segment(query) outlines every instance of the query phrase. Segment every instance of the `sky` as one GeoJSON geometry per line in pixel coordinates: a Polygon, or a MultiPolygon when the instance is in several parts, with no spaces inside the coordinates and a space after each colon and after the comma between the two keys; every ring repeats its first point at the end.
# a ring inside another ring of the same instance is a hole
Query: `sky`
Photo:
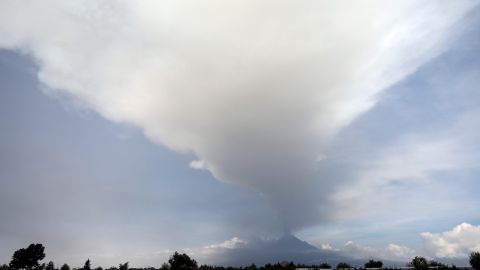
{"type": "Polygon", "coordinates": [[[47,260],[79,266],[89,257],[93,265],[110,266],[128,260],[131,266],[160,266],[174,250],[187,252],[201,262],[215,263],[216,254],[291,233],[319,248],[342,252],[357,259],[378,256],[386,260],[408,260],[416,255],[448,260],[465,259],[469,252],[480,249],[479,181],[480,171],[480,6],[478,1],[398,1],[333,2],[255,1],[229,2],[216,1],[140,2],[128,1],[1,1],[0,5],[0,263],[8,263],[14,251],[36,241],[46,245],[47,260]]]}

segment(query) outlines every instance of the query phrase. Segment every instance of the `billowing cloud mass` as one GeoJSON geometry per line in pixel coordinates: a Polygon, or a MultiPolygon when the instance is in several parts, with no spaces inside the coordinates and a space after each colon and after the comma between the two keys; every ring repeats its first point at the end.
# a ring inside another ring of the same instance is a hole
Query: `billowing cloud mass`
{"type": "Polygon", "coordinates": [[[357,244],[352,241],[348,241],[341,250],[345,254],[354,258],[361,259],[374,258],[378,258],[386,260],[397,261],[407,261],[417,255],[416,251],[408,247],[395,244],[392,243],[387,245],[387,247],[383,248],[375,248],[367,246],[357,244]]]}
{"type": "Polygon", "coordinates": [[[480,226],[472,225],[468,223],[463,223],[454,227],[452,230],[440,233],[435,233],[425,232],[421,234],[427,252],[432,256],[442,258],[457,258],[466,257],[473,251],[480,251],[480,226]]]}
{"type": "Polygon", "coordinates": [[[208,245],[201,248],[197,251],[199,257],[208,259],[209,257],[218,253],[222,253],[226,250],[236,249],[240,248],[245,247],[246,243],[245,241],[237,237],[232,237],[234,238],[225,241],[221,243],[208,245]]]}
{"type": "MultiPolygon", "coordinates": [[[[331,217],[330,207],[322,201],[323,189],[313,188],[333,179],[315,179],[316,162],[321,162],[334,135],[375,104],[377,94],[402,79],[447,48],[449,36],[456,24],[474,5],[471,1],[451,1],[420,3],[416,1],[403,1],[399,3],[380,1],[338,3],[282,1],[200,2],[194,1],[141,3],[134,1],[1,1],[0,6],[0,47],[18,50],[35,58],[39,66],[38,78],[47,86],[51,95],[68,98],[81,106],[95,111],[111,121],[137,126],[153,141],[176,151],[191,153],[198,158],[189,165],[197,169],[208,169],[217,180],[250,188],[264,195],[284,222],[283,229],[290,231],[314,224],[331,217]]],[[[386,169],[379,177],[393,173],[386,169]]]]}

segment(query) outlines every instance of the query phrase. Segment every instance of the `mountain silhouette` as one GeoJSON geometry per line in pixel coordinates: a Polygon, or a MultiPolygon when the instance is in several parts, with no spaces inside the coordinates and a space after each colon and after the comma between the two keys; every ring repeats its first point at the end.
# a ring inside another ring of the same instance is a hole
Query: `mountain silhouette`
{"type": "Polygon", "coordinates": [[[340,262],[345,262],[354,265],[361,265],[365,262],[347,257],[337,251],[331,250],[322,250],[306,242],[299,239],[293,235],[287,234],[277,239],[271,240],[262,240],[258,239],[250,241],[244,246],[237,248],[226,250],[212,257],[210,263],[220,265],[245,266],[254,263],[257,265],[263,265],[267,263],[274,263],[286,261],[292,261],[297,264],[318,264],[323,262],[327,262],[333,266],[340,262]]]}
{"type": "Polygon", "coordinates": [[[296,251],[314,251],[319,250],[318,248],[312,245],[305,241],[303,241],[296,237],[290,234],[286,234],[271,243],[272,248],[277,249],[275,250],[296,251]]]}

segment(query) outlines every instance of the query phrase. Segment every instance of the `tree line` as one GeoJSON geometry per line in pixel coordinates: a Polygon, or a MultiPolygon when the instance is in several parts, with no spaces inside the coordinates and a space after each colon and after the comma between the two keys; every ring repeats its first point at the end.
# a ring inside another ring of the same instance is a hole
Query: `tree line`
{"type": "MultiPolygon", "coordinates": [[[[128,262],[123,263],[116,267],[112,267],[105,269],[106,270],[294,270],[298,268],[323,269],[332,269],[332,266],[326,263],[322,263],[318,265],[313,265],[295,264],[292,262],[288,262],[272,264],[265,264],[264,266],[258,267],[254,264],[244,267],[229,267],[206,265],[202,265],[198,266],[197,262],[184,253],[182,254],[176,252],[169,258],[168,263],[164,263],[158,268],[151,267],[147,268],[130,268],[128,262]]],[[[71,270],[69,265],[64,263],[59,269],[55,266],[54,262],[50,261],[46,264],[41,262],[45,257],[45,247],[41,244],[32,244],[27,247],[15,251],[9,264],[0,265],[0,270],[71,270]]],[[[416,256],[406,265],[417,270],[427,270],[431,269],[448,270],[456,270],[455,265],[449,266],[433,260],[428,260],[423,257],[416,256]]],[[[341,262],[336,265],[335,269],[393,269],[391,268],[383,268],[383,261],[370,260],[365,263],[363,268],[356,268],[346,263],[341,262]]],[[[480,270],[480,252],[473,251],[470,255],[469,261],[473,269],[480,270]]],[[[73,268],[72,270],[104,270],[102,267],[97,267],[92,269],[90,259],[87,259],[82,268],[73,268]]]]}

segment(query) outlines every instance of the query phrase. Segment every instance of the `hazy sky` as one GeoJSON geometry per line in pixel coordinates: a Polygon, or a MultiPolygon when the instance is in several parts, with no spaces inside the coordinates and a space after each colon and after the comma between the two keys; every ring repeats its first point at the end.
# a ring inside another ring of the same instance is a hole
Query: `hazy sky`
{"type": "Polygon", "coordinates": [[[1,1],[0,5],[0,263],[7,263],[15,250],[36,241],[46,245],[47,259],[79,266],[89,257],[94,265],[111,266],[127,260],[133,266],[159,266],[175,249],[189,252],[202,262],[211,262],[216,252],[237,247],[255,239],[270,239],[290,232],[322,249],[337,249],[359,259],[375,255],[388,259],[405,260],[415,255],[443,258],[463,258],[472,250],[480,250],[480,181],[480,10],[478,1],[383,2],[246,1],[238,2],[209,1],[151,2],[140,4],[134,1],[1,1]]]}

